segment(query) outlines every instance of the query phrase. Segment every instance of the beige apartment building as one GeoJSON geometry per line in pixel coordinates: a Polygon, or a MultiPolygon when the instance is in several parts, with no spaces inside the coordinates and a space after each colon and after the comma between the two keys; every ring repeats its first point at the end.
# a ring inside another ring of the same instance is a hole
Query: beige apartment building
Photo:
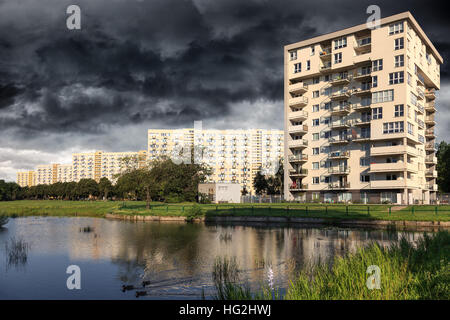
{"type": "Polygon", "coordinates": [[[129,166],[138,167],[144,167],[147,163],[147,151],[142,150],[137,152],[106,152],[100,151],[84,153],[78,153],[72,154],[72,181],[78,182],[82,179],[93,179],[99,182],[102,177],[108,178],[111,182],[115,183],[117,179],[115,175],[119,174],[129,166]],[[127,164],[123,160],[128,157],[131,161],[127,164]]]}
{"type": "Polygon", "coordinates": [[[370,29],[364,24],[284,46],[285,99],[285,197],[290,200],[336,202],[346,201],[368,203],[381,203],[387,201],[400,204],[429,203],[435,201],[437,188],[436,181],[435,129],[436,119],[435,91],[440,88],[440,69],[443,59],[410,13],[406,12],[381,19],[380,28],[370,29]]]}
{"type": "Polygon", "coordinates": [[[283,149],[284,134],[282,130],[251,129],[247,130],[199,130],[192,128],[183,129],[148,129],[148,157],[149,161],[165,156],[175,161],[190,161],[191,151],[194,150],[195,157],[198,161],[211,167],[212,173],[207,182],[226,183],[239,183],[242,189],[246,189],[249,194],[254,194],[253,185],[253,178],[261,167],[266,174],[273,174],[278,166],[278,162],[283,156],[283,149]]]}
{"type": "Polygon", "coordinates": [[[23,172],[18,172],[17,175],[17,184],[22,187],[30,187],[36,185],[35,175],[35,171],[25,171],[23,172]]]}

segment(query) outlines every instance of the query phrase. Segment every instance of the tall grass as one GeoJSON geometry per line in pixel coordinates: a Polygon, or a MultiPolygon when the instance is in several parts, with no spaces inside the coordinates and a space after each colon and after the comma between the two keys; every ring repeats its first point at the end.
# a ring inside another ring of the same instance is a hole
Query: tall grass
{"type": "Polygon", "coordinates": [[[0,215],[0,227],[1,227],[7,224],[9,220],[8,216],[1,214],[0,215]]]}
{"type": "Polygon", "coordinates": [[[5,244],[5,250],[7,258],[7,262],[8,266],[13,266],[17,267],[26,264],[28,259],[28,253],[30,246],[26,241],[21,238],[16,239],[15,237],[11,237],[5,244]]]}
{"type": "MultiPolygon", "coordinates": [[[[336,257],[331,264],[322,263],[316,266],[301,270],[290,283],[284,298],[290,300],[336,300],[347,299],[351,300],[392,299],[398,300],[437,299],[449,300],[450,296],[450,235],[448,231],[442,231],[437,233],[432,237],[425,235],[415,245],[404,238],[385,248],[376,243],[360,249],[355,253],[340,257],[336,257]],[[366,285],[367,278],[371,275],[365,272],[370,265],[377,265],[381,270],[381,288],[369,290],[366,285]]],[[[256,293],[245,291],[245,295],[241,295],[242,287],[238,284],[229,282],[222,286],[226,288],[226,295],[219,295],[220,299],[259,299],[272,298],[267,293],[267,287],[256,293]]]]}

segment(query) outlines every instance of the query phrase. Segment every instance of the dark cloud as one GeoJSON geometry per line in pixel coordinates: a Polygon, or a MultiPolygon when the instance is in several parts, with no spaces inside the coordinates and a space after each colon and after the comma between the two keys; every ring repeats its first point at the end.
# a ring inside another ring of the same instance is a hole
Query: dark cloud
{"type": "MultiPolygon", "coordinates": [[[[21,146],[49,152],[67,150],[75,145],[96,149],[129,150],[139,145],[145,149],[146,136],[145,127],[191,127],[194,120],[203,120],[212,125],[234,127],[245,127],[253,124],[244,117],[234,117],[232,121],[222,121],[233,115],[237,104],[243,113],[252,114],[258,112],[266,116],[257,124],[264,127],[282,128],[282,109],[268,108],[268,104],[281,107],[283,96],[283,45],[364,22],[367,17],[366,10],[371,1],[225,0],[150,0],[134,1],[116,0],[76,1],[82,11],[82,30],[70,31],[66,29],[66,8],[72,1],[42,0],[0,1],[0,134],[3,138],[0,147],[21,146]],[[133,126],[141,131],[130,146],[129,133],[133,126]],[[267,110],[274,110],[274,115],[266,115],[267,110]],[[258,110],[258,105],[264,105],[266,110],[258,110]]],[[[446,12],[434,1],[378,1],[383,16],[410,10],[446,61],[450,54],[449,22],[446,12]]],[[[450,80],[447,62],[441,69],[443,82],[450,80]]]]}

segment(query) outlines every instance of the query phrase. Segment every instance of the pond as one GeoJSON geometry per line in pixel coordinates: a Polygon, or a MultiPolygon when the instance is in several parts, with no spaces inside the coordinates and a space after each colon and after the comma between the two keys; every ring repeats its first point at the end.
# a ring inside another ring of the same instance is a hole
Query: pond
{"type": "Polygon", "coordinates": [[[0,299],[136,299],[136,291],[146,290],[147,295],[138,299],[192,299],[211,298],[215,291],[212,279],[213,262],[219,257],[235,257],[241,271],[240,278],[254,289],[267,282],[269,273],[273,273],[274,285],[283,291],[294,272],[300,268],[323,261],[329,261],[332,257],[353,251],[374,241],[387,245],[403,236],[414,242],[423,235],[419,232],[409,232],[312,226],[280,226],[191,224],[170,222],[133,222],[91,218],[28,217],[11,219],[7,225],[0,229],[0,299]],[[69,290],[66,283],[70,275],[66,271],[69,265],[79,266],[81,273],[81,289],[69,290]],[[24,256],[11,256],[11,244],[23,243],[24,256]],[[122,291],[122,285],[133,285],[136,289],[122,291]],[[143,280],[151,282],[142,290],[143,280]]]}

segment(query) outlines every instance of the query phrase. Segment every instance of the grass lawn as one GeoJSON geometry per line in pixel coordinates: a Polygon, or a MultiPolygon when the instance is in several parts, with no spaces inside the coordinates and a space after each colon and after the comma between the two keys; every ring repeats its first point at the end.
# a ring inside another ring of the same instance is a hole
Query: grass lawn
{"type": "MultiPolygon", "coordinates": [[[[409,206],[400,210],[393,209],[389,210],[390,205],[368,205],[356,204],[352,205],[330,204],[311,204],[280,203],[276,204],[204,204],[200,205],[203,214],[207,216],[276,216],[329,218],[340,219],[367,219],[432,221],[430,220],[450,221],[450,205],[432,206],[409,206]]],[[[153,202],[150,210],[146,210],[144,201],[69,201],[47,200],[24,200],[22,201],[0,202],[0,214],[5,214],[11,216],[29,216],[38,215],[61,216],[80,216],[103,217],[105,213],[111,213],[133,215],[185,216],[189,215],[189,208],[193,206],[193,203],[168,204],[153,202]]]]}

